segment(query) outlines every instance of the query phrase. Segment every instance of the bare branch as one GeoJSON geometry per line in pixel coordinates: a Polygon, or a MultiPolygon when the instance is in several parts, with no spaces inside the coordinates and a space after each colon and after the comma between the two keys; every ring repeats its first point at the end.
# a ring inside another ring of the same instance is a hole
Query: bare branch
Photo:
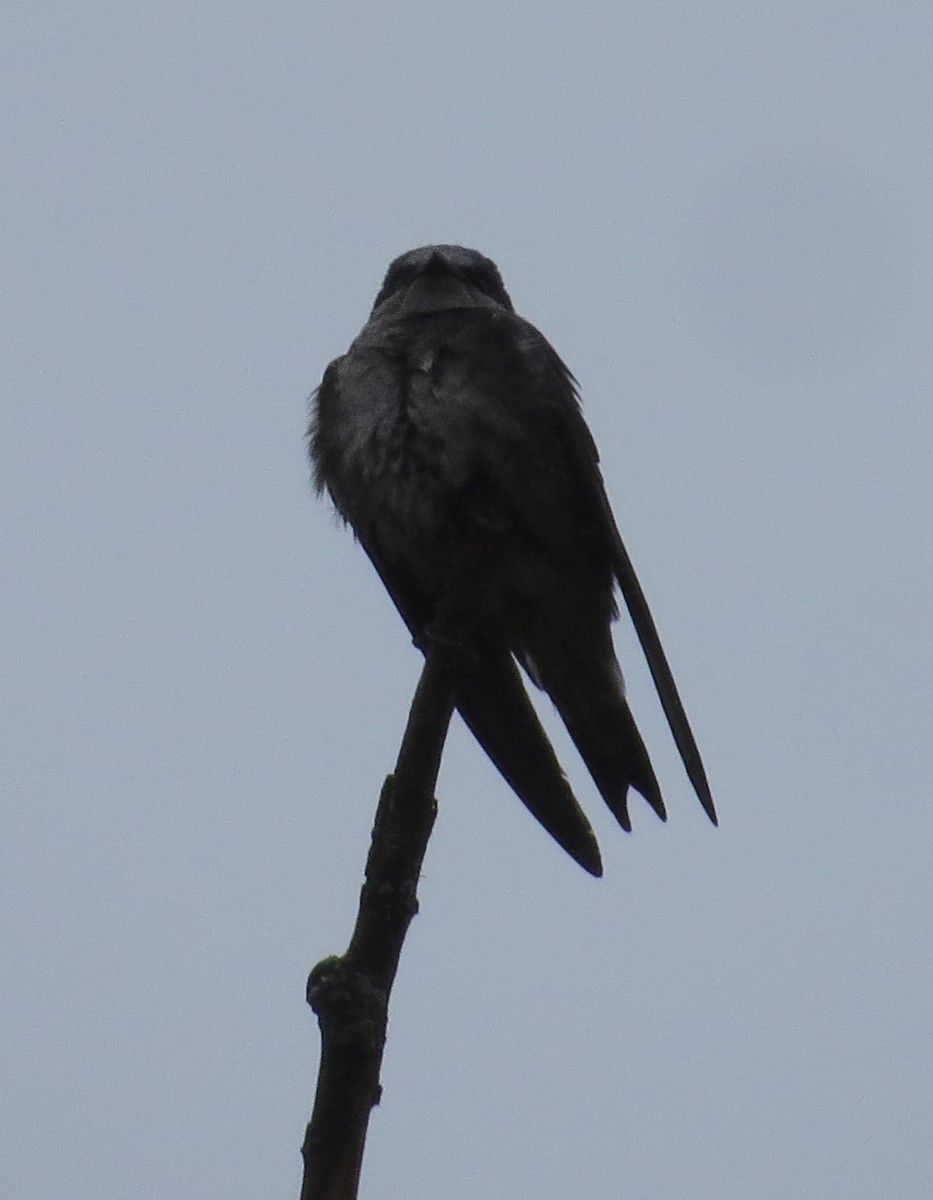
{"type": "Polygon", "coordinates": [[[318,962],[308,979],[307,1000],[317,1015],[323,1044],[314,1107],[303,1145],[304,1174],[300,1200],[356,1200],[370,1111],[381,1097],[380,1070],[385,1042],[389,999],[407,929],[418,908],[416,889],[436,812],[435,785],[453,705],[452,679],[458,644],[438,636],[428,643],[425,663],[411,707],[394,774],[385,779],[377,809],[357,920],[347,953],[318,962]]]}

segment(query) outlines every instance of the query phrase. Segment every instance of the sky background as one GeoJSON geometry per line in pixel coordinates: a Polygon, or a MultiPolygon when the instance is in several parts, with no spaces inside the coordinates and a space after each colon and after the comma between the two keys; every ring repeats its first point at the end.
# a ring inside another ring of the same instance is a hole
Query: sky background
{"type": "Polygon", "coordinates": [[[296,1196],[320,1042],[303,990],[310,966],[347,945],[380,781],[393,762],[421,661],[363,553],[312,496],[302,441],[309,392],[362,325],[390,258],[428,241],[464,242],[497,260],[518,311],[540,327],[577,375],[618,521],[645,586],[706,761],[723,824],[712,830],[691,793],[628,629],[617,634],[633,703],[669,802],[666,827],[636,798],[632,837],[618,829],[548,711],[561,757],[600,837],[607,876],[593,881],[548,840],[456,722],[439,779],[440,811],[391,1008],[383,1103],[372,1119],[361,1196],[626,1200],[921,1200],[933,1170],[930,735],[933,304],[933,13],[925,3],[580,3],[548,9],[528,3],[42,3],[9,5],[2,20],[2,499],[3,818],[0,840],[0,1194],[22,1200],[192,1200],[296,1196]]]}

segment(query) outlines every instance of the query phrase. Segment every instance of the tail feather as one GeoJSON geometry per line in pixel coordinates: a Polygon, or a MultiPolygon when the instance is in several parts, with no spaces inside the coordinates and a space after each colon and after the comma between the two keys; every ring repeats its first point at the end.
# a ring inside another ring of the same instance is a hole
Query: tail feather
{"type": "Polygon", "coordinates": [[[662,821],[667,819],[666,809],[657,779],[645,746],[626,702],[621,698],[615,714],[615,732],[611,739],[607,740],[598,725],[577,710],[577,706],[558,706],[568,731],[606,803],[623,828],[632,831],[627,802],[628,788],[633,787],[642,795],[662,821]]]}
{"type": "Polygon", "coordinates": [[[581,668],[580,664],[553,663],[538,654],[534,661],[541,674],[543,686],[555,704],[574,743],[607,805],[625,830],[632,830],[627,801],[629,787],[633,787],[642,795],[662,821],[667,819],[666,808],[650,758],[625,697],[615,657],[581,668]]]}
{"type": "Polygon", "coordinates": [[[719,825],[712,795],[699,750],[685,711],[645,596],[627,551],[620,537],[604,494],[602,504],[610,527],[613,543],[614,568],[619,586],[647,660],[663,709],[686,771],[703,808],[713,825],[719,825]]]}

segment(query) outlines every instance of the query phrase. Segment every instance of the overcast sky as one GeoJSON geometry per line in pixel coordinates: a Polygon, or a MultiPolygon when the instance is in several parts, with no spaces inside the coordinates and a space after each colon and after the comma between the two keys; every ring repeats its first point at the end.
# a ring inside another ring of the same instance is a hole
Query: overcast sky
{"type": "Polygon", "coordinates": [[[562,759],[599,835],[607,876],[590,879],[538,828],[457,722],[439,779],[440,812],[393,1000],[382,1104],[372,1117],[362,1196],[558,1200],[921,1200],[929,1195],[933,1150],[931,983],[931,379],[933,375],[933,9],[918,3],[629,4],[433,3],[42,3],[8,5],[1,36],[3,286],[3,819],[0,840],[0,1194],[22,1200],[194,1200],[296,1196],[318,1054],[317,1026],[303,999],[307,969],[348,941],[379,785],[393,762],[420,660],[363,553],[311,494],[302,440],[309,392],[362,325],[390,258],[428,241],[464,242],[496,259],[518,310],[542,329],[578,377],[618,521],[649,596],[707,764],[723,825],[712,830],[691,793],[628,629],[617,635],[633,703],[669,802],[665,827],[635,798],[633,836],[620,831],[544,705],[562,759]]]}

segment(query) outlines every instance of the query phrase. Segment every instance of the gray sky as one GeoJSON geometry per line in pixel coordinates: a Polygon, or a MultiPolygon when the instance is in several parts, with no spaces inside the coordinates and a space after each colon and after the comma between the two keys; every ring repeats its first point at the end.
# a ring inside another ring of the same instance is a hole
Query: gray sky
{"type": "Polygon", "coordinates": [[[307,394],[362,324],[390,257],[435,239],[472,244],[498,261],[517,308],[543,330],[578,376],[619,523],[648,592],[709,769],[723,827],[709,828],[681,770],[627,629],[618,638],[632,697],[672,813],[665,827],[636,799],[633,837],[616,828],[563,734],[549,725],[602,844],[607,878],[589,879],[536,826],[459,725],[453,731],[439,786],[441,809],[394,998],[382,1104],[372,1120],[362,1195],[632,1200],[912,1200],[928,1196],[932,1161],[930,970],[931,376],[933,14],[921,3],[581,3],[550,13],[531,3],[38,4],[8,6],[2,34],[4,431],[3,810],[0,869],[3,1196],[168,1200],[296,1195],[319,1042],[302,994],[308,968],[347,943],[379,783],[393,760],[420,661],[364,555],[311,497],[302,443],[307,394]]]}

